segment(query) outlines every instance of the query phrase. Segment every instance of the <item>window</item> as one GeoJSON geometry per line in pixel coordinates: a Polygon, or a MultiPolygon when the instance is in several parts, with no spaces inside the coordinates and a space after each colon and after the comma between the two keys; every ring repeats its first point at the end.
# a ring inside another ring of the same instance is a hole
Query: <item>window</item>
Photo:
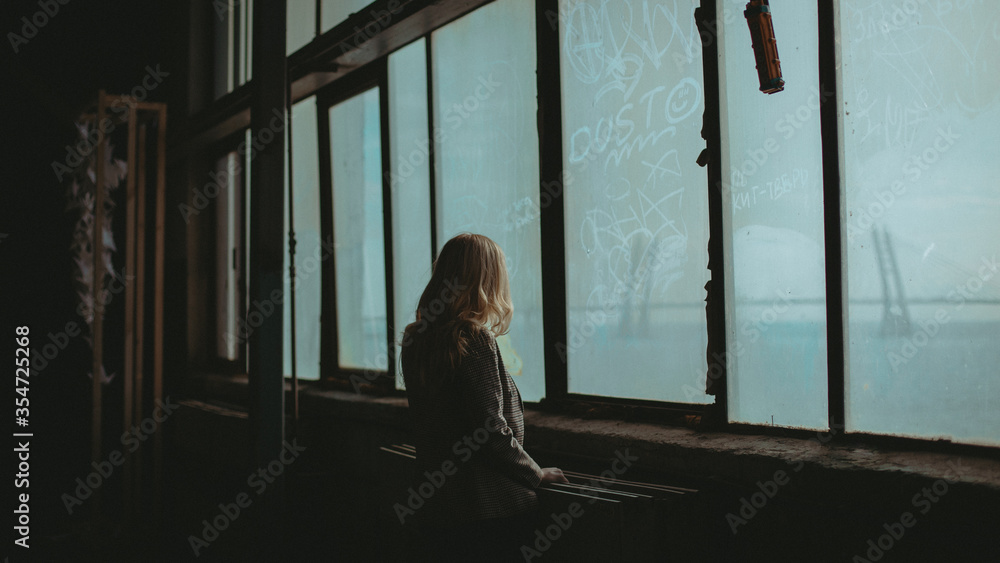
{"type": "Polygon", "coordinates": [[[693,16],[697,1],[638,3],[592,0],[560,3],[560,23],[565,211],[568,388],[573,393],[686,402],[709,402],[705,390],[707,331],[704,286],[709,279],[707,246],[709,227],[706,171],[695,163],[705,144],[702,139],[703,87],[699,37],[693,16]]]}
{"type": "MultiPolygon", "coordinates": [[[[369,0],[287,0],[287,15],[286,54],[290,55],[313,40],[317,32],[317,16],[320,23],[320,33],[324,33],[347,20],[353,14],[362,11],[370,4],[369,0]]],[[[372,37],[391,23],[394,11],[398,11],[397,4],[392,4],[392,10],[385,9],[371,12],[377,19],[378,24],[370,24],[361,30],[362,36],[357,39],[358,44],[372,37]]]]}
{"type": "Polygon", "coordinates": [[[332,28],[346,20],[352,14],[361,11],[370,3],[368,0],[321,0],[322,20],[322,31],[324,32],[332,28]]]}
{"type": "Polygon", "coordinates": [[[1000,284],[997,251],[1000,188],[996,180],[1000,151],[1000,33],[1000,5],[993,2],[905,2],[892,11],[889,6],[853,0],[840,2],[842,126],[848,311],[847,430],[935,438],[994,445],[1000,443],[1000,396],[996,375],[1000,352],[995,340],[1000,332],[1000,284]]]}
{"type": "Polygon", "coordinates": [[[747,24],[742,12],[746,2],[725,0],[720,16],[723,21],[720,48],[724,223],[726,229],[728,412],[731,421],[792,427],[823,429],[828,427],[827,406],[826,301],[822,149],[819,114],[821,93],[818,70],[818,16],[816,3],[787,0],[772,0],[773,23],[786,84],[783,92],[770,95],[759,93],[759,82],[747,24]]]}
{"type": "Polygon", "coordinates": [[[250,80],[251,76],[252,24],[253,0],[217,0],[212,2],[214,21],[214,97],[217,99],[250,80]]]}
{"type": "MultiPolygon", "coordinates": [[[[473,231],[496,239],[507,255],[515,313],[509,334],[497,341],[525,401],[538,401],[546,395],[546,378],[563,385],[570,399],[609,398],[635,406],[646,400],[695,412],[714,399],[705,394],[709,337],[725,334],[725,405],[729,422],[823,431],[843,415],[847,431],[1000,445],[1000,407],[994,366],[1000,362],[1000,267],[993,241],[1000,239],[1000,189],[995,181],[1000,152],[1000,9],[992,3],[840,0],[834,4],[770,0],[786,89],[774,95],[761,94],[742,0],[716,0],[717,80],[707,80],[695,10],[703,0],[559,0],[558,13],[539,16],[532,0],[494,0],[433,30],[427,22],[394,28],[391,39],[410,42],[351,71],[292,109],[292,164],[295,237],[296,352],[300,378],[319,378],[320,309],[333,314],[325,330],[336,336],[330,362],[341,372],[400,373],[388,362],[413,314],[439,248],[456,233],[473,231]],[[707,318],[705,302],[710,262],[724,273],[724,315],[707,318]],[[563,197],[554,201],[539,182],[544,163],[545,174],[563,172],[563,197]],[[560,88],[538,88],[539,55],[547,67],[558,62],[560,88]],[[542,302],[542,287],[565,275],[565,302],[542,302]],[[542,244],[565,249],[563,265],[542,268],[542,244]],[[558,363],[546,363],[545,338],[566,343],[558,363]],[[721,161],[698,166],[714,152],[714,117],[719,117],[721,161]],[[542,240],[542,217],[563,220],[552,241],[542,240]],[[543,318],[553,327],[565,320],[566,334],[543,334],[543,318]],[[845,410],[838,412],[838,384],[844,375],[845,410]],[[538,131],[555,114],[562,131],[538,131]],[[841,227],[842,240],[827,240],[827,228],[841,227]],[[821,77],[837,76],[837,90],[821,83],[821,77]],[[332,259],[320,234],[332,234],[332,259]],[[322,284],[318,263],[333,277],[322,284]],[[826,225],[839,211],[842,224],[826,225]],[[826,185],[838,171],[840,186],[826,185]]],[[[218,336],[230,329],[244,294],[239,233],[247,227],[238,186],[250,180],[234,173],[217,213],[216,279],[218,336]]],[[[365,1],[289,1],[288,53],[355,15],[387,26],[365,1]]],[[[249,15],[234,2],[216,26],[217,92],[226,92],[248,78],[249,15]]],[[[241,353],[221,339],[216,355],[235,360],[241,353]]],[[[215,171],[232,166],[237,153],[227,153],[215,171]]],[[[359,25],[368,40],[380,32],[359,25]]],[[[293,340],[286,334],[286,370],[293,340]]]]}
{"type": "Polygon", "coordinates": [[[505,252],[515,311],[509,334],[498,339],[501,354],[510,373],[515,377],[523,399],[536,402],[545,394],[542,338],[538,144],[536,124],[536,100],[534,6],[530,0],[498,0],[434,32],[431,37],[436,182],[437,198],[437,243],[440,248],[451,236],[471,230],[494,239],[505,252]]]}
{"type": "MultiPolygon", "coordinates": [[[[243,247],[243,282],[241,286],[243,290],[243,294],[241,314],[244,314],[250,310],[249,285],[250,242],[251,238],[250,229],[251,184],[252,175],[251,171],[252,143],[252,131],[248,128],[243,131],[243,140],[237,151],[243,162],[243,174],[244,184],[242,193],[243,197],[243,239],[245,243],[243,247]]],[[[248,372],[249,359],[246,350],[247,341],[245,337],[239,342],[245,359],[241,362],[242,372],[248,372]]]]}
{"type": "Polygon", "coordinates": [[[313,40],[316,34],[316,18],[317,0],[287,0],[286,7],[287,19],[286,42],[286,54],[290,55],[313,40]]]}
{"type": "MultiPolygon", "coordinates": [[[[401,334],[406,325],[415,321],[415,313],[420,296],[430,277],[432,260],[430,163],[431,143],[428,128],[426,49],[425,39],[421,39],[389,56],[388,65],[390,182],[393,228],[392,254],[393,258],[394,320],[391,334],[397,344],[397,367],[401,356],[398,344],[401,340],[401,334]]],[[[396,367],[396,387],[403,388],[402,372],[396,367]]]]}
{"type": "Polygon", "coordinates": [[[333,214],[338,360],[341,368],[387,370],[387,321],[384,228],[383,218],[380,89],[376,87],[331,107],[329,113],[333,199],[333,214]]]}
{"type": "MultiPolygon", "coordinates": [[[[328,245],[322,244],[319,184],[319,151],[317,137],[317,112],[315,96],[293,105],[291,118],[292,180],[295,248],[294,273],[291,269],[288,241],[288,214],[285,215],[284,295],[291,296],[294,291],[296,372],[298,377],[304,379],[320,379],[320,321],[322,284],[321,265],[329,256],[328,245]]],[[[292,374],[292,336],[291,325],[292,298],[284,301],[284,374],[292,374]]],[[[286,162],[285,200],[288,201],[288,171],[286,162]]]]}
{"type": "Polygon", "coordinates": [[[243,314],[243,305],[246,294],[244,285],[245,255],[241,250],[245,246],[241,225],[244,218],[241,209],[244,203],[241,192],[244,174],[239,153],[234,149],[217,160],[210,178],[214,186],[218,186],[215,207],[215,246],[216,340],[215,355],[222,360],[236,362],[244,358],[243,346],[245,342],[240,336],[239,322],[243,314]]]}

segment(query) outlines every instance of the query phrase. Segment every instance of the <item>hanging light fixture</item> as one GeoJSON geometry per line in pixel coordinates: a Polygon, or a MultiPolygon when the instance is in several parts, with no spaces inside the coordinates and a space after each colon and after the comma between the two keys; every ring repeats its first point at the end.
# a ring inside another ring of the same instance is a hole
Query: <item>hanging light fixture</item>
{"type": "Polygon", "coordinates": [[[749,26],[760,84],[760,91],[769,94],[777,93],[784,89],[785,82],[782,77],[781,68],[772,21],[771,11],[768,0],[751,0],[746,6],[744,14],[749,26]]]}

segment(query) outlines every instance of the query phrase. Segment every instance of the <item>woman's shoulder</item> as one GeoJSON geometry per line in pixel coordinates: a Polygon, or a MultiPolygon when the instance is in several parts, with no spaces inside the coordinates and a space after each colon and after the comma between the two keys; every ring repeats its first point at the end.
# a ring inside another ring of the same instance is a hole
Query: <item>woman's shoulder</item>
{"type": "Polygon", "coordinates": [[[497,345],[495,336],[492,331],[482,325],[474,324],[463,328],[464,335],[469,346],[469,351],[481,351],[485,349],[492,350],[496,350],[497,345]]]}
{"type": "Polygon", "coordinates": [[[484,327],[471,334],[467,335],[457,374],[460,381],[477,386],[486,384],[495,380],[500,364],[497,341],[494,334],[488,329],[484,327]]]}
{"type": "Polygon", "coordinates": [[[481,325],[471,325],[471,324],[462,328],[459,337],[461,343],[459,349],[459,364],[461,365],[470,362],[476,363],[487,361],[496,356],[497,350],[497,345],[495,337],[491,330],[481,325]]]}

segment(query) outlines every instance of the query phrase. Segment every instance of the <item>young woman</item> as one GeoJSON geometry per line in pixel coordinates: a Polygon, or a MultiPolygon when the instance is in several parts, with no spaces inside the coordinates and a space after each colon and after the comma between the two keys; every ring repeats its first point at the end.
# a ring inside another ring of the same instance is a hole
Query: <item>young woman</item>
{"type": "Polygon", "coordinates": [[[418,473],[414,489],[424,501],[413,513],[435,561],[522,561],[520,546],[532,544],[537,505],[536,488],[546,482],[568,482],[559,468],[541,468],[523,449],[524,429],[522,401],[516,386],[504,365],[495,338],[506,333],[513,313],[504,254],[496,243],[483,235],[461,234],[448,241],[435,262],[431,279],[420,298],[415,322],[407,326],[403,334],[401,359],[416,450],[418,473]]]}

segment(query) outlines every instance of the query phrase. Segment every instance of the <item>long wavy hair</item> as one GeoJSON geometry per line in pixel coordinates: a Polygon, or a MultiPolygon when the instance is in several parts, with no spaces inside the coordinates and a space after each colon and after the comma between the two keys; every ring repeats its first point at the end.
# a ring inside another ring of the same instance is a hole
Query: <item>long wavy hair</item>
{"type": "Polygon", "coordinates": [[[425,384],[439,376],[443,379],[455,373],[469,349],[471,340],[487,330],[497,336],[507,333],[513,312],[505,257],[500,247],[488,237],[477,234],[463,233],[449,240],[444,246],[434,263],[431,278],[420,298],[416,312],[416,320],[404,329],[401,345],[404,364],[416,370],[421,382],[425,384]]]}

